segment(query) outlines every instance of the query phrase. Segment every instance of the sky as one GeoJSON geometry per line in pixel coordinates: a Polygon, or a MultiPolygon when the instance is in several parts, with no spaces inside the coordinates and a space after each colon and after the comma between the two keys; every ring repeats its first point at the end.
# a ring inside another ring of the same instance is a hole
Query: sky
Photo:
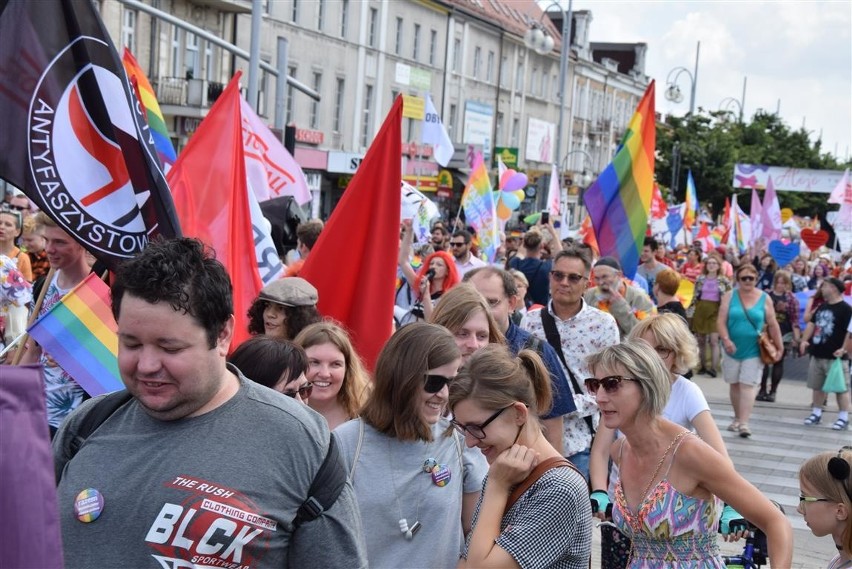
{"type": "MultiPolygon", "coordinates": [[[[629,2],[610,0],[573,0],[573,10],[591,10],[590,41],[595,42],[643,42],[647,44],[646,75],[657,80],[656,103],[658,113],[681,115],[689,111],[690,79],[682,72],[677,82],[685,98],[679,105],[664,98],[667,75],[675,67],[686,67],[692,74],[695,66],[696,42],[700,42],[695,109],[718,110],[726,98],[742,99],[744,76],[747,80],[744,107],[745,117],[751,117],[758,108],[774,113],[780,102],[780,115],[788,126],[797,131],[803,124],[813,142],[822,135],[822,149],[844,160],[852,157],[852,0],[830,1],[710,1],[636,0],[629,2]]],[[[540,7],[556,9],[548,0],[539,0],[540,7]]],[[[738,114],[736,102],[726,106],[738,114]]],[[[568,0],[558,0],[558,4],[567,9],[568,0]]]]}

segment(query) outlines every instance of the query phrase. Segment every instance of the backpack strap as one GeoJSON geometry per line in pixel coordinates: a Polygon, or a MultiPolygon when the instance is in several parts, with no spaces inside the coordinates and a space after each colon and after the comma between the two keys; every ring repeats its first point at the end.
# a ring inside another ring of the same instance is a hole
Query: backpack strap
{"type": "MultiPolygon", "coordinates": [[[[546,338],[548,342],[554,349],[558,357],[568,373],[572,386],[574,394],[580,395],[585,393],[567,362],[562,349],[560,336],[554,318],[550,313],[548,307],[544,306],[540,311],[541,319],[546,338]]],[[[591,416],[584,416],[583,418],[586,423],[590,433],[594,438],[595,432],[593,420],[591,416]]]]}
{"type": "Polygon", "coordinates": [[[523,481],[514,488],[509,497],[504,512],[508,512],[521,496],[537,481],[549,470],[560,467],[569,467],[573,469],[585,479],[576,467],[569,461],[563,457],[552,457],[539,463],[523,481]]]}
{"type": "Polygon", "coordinates": [[[348,478],[343,458],[338,446],[334,435],[330,434],[328,449],[325,459],[314,477],[308,492],[308,497],[299,508],[292,522],[293,532],[305,522],[311,521],[317,518],[333,506],[345,486],[348,478]]]}

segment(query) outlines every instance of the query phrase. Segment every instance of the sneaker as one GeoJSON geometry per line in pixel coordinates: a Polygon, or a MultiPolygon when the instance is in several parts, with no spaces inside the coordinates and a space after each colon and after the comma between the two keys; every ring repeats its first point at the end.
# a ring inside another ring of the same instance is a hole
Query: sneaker
{"type": "Polygon", "coordinates": [[[765,397],[764,401],[771,402],[775,402],[776,398],[776,394],[773,392],[765,395],[765,397]]]}
{"type": "Polygon", "coordinates": [[[821,415],[817,415],[813,413],[809,416],[809,417],[804,420],[804,425],[810,426],[819,424],[821,421],[821,415]]]}
{"type": "Polygon", "coordinates": [[[707,375],[708,372],[706,368],[702,366],[698,371],[697,374],[700,375],[707,375]]]}
{"type": "Polygon", "coordinates": [[[842,419],[837,419],[833,425],[832,424],[832,429],[838,431],[843,430],[847,430],[849,427],[849,421],[842,419]]]}
{"type": "Polygon", "coordinates": [[[717,378],[717,374],[715,370],[713,369],[708,369],[706,372],[706,374],[713,378],[717,378]]]}
{"type": "Polygon", "coordinates": [[[767,393],[763,391],[761,391],[757,394],[756,399],[758,401],[767,401],[767,397],[768,397],[767,393]]]}

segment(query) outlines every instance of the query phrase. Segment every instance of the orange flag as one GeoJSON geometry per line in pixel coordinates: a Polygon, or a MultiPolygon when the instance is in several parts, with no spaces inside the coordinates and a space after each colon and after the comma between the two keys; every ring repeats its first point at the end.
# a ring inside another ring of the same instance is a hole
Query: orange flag
{"type": "Polygon", "coordinates": [[[198,238],[216,251],[216,257],[229,272],[233,285],[234,314],[236,321],[232,349],[249,337],[247,326],[247,311],[263,286],[256,266],[254,240],[249,206],[242,135],[239,83],[239,71],[213,106],[167,175],[180,222],[185,236],[198,238]]]}
{"type": "Polygon", "coordinates": [[[373,369],[377,356],[392,332],[394,293],[398,254],[401,202],[401,124],[403,100],[398,96],[378,133],[306,261],[299,275],[313,284],[319,292],[318,308],[321,314],[339,320],[350,333],[356,349],[369,369],[373,369]]]}

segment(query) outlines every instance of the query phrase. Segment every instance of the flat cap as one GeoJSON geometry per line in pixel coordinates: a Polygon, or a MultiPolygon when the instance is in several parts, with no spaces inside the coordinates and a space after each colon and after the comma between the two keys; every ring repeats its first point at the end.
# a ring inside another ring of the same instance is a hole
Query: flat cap
{"type": "Polygon", "coordinates": [[[318,298],[318,293],[315,287],[303,278],[297,277],[288,277],[273,281],[262,289],[259,295],[260,299],[280,304],[286,306],[313,306],[317,304],[318,298]]]}

